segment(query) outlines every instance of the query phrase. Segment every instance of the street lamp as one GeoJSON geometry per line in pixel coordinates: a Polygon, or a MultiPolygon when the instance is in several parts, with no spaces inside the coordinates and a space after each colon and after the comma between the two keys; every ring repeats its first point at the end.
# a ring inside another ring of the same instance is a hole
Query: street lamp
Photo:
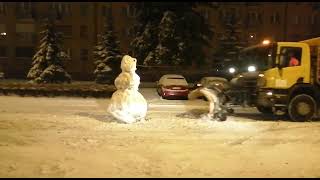
{"type": "Polygon", "coordinates": [[[265,45],[266,45],[270,44],[270,40],[263,40],[262,44],[265,45]]]}

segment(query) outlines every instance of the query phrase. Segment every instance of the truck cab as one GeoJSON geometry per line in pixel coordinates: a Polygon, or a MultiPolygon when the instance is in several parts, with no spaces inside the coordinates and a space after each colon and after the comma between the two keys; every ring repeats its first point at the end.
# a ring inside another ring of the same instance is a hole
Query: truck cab
{"type": "Polygon", "coordinates": [[[264,71],[262,77],[259,77],[257,84],[257,99],[256,104],[257,108],[262,110],[263,113],[281,111],[289,115],[292,120],[299,121],[305,121],[310,119],[316,115],[317,111],[320,94],[319,83],[320,72],[319,69],[319,55],[320,37],[299,42],[275,42],[271,44],[274,50],[270,57],[268,67],[264,71]],[[295,59],[299,63],[293,64],[290,62],[295,59]]]}

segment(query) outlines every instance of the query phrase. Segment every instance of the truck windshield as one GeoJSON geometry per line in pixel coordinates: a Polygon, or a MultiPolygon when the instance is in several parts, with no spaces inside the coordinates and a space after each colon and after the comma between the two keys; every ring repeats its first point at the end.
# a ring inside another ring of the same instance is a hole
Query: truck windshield
{"type": "Polygon", "coordinates": [[[247,67],[250,66],[255,66],[257,71],[263,71],[268,69],[274,67],[274,54],[275,56],[274,49],[274,45],[269,45],[267,46],[256,46],[247,48],[241,51],[240,50],[239,57],[238,55],[240,69],[243,71],[247,71],[247,67]]]}

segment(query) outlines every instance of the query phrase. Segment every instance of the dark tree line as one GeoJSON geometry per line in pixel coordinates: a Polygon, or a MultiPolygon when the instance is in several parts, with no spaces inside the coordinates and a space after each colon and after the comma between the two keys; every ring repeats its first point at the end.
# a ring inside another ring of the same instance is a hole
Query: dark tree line
{"type": "MultiPolygon", "coordinates": [[[[136,23],[133,27],[135,34],[135,38],[130,45],[130,53],[138,59],[138,63],[151,65],[155,64],[176,65],[189,65],[194,62],[201,65],[204,61],[205,57],[203,50],[204,46],[209,46],[209,41],[212,39],[213,35],[212,27],[209,25],[201,14],[196,11],[196,8],[202,3],[192,2],[135,2],[130,4],[137,11],[136,23]]],[[[210,3],[204,2],[202,4],[210,6],[210,3]]]]}

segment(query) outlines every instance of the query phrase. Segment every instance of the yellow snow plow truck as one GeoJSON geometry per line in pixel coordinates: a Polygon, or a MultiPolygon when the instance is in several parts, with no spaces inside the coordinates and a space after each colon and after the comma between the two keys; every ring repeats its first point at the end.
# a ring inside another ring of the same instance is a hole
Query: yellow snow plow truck
{"type": "Polygon", "coordinates": [[[267,58],[268,60],[268,67],[259,78],[257,82],[257,93],[256,106],[259,111],[263,113],[274,113],[281,111],[287,114],[291,120],[298,121],[304,121],[311,120],[313,117],[318,115],[318,109],[320,106],[320,37],[297,42],[272,42],[265,44],[270,50],[267,58]]]}

